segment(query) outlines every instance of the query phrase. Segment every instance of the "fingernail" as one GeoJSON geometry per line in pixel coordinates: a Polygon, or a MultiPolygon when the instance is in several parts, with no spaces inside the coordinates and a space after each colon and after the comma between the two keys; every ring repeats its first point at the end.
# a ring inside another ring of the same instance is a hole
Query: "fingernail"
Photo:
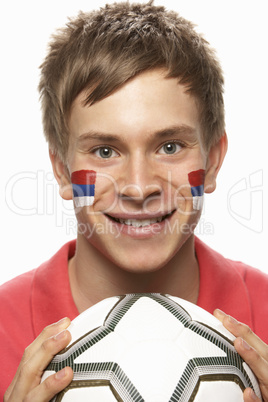
{"type": "Polygon", "coordinates": [[[54,337],[55,340],[61,340],[65,338],[66,336],[66,332],[67,334],[66,330],[64,330],[62,331],[56,335],[54,337]]]}
{"type": "Polygon", "coordinates": [[[228,316],[228,319],[230,323],[234,325],[238,324],[238,321],[234,318],[232,316],[228,316]]]}
{"type": "Polygon", "coordinates": [[[59,371],[55,374],[55,378],[58,380],[59,380],[65,377],[66,373],[66,371],[64,367],[63,369],[59,371]]]}
{"type": "Polygon", "coordinates": [[[61,319],[55,324],[59,325],[65,322],[68,318],[69,317],[65,317],[61,319]]]}
{"type": "Polygon", "coordinates": [[[253,400],[258,400],[258,398],[252,389],[251,388],[250,394],[250,398],[253,400]]]}
{"type": "Polygon", "coordinates": [[[216,313],[220,316],[225,317],[226,315],[222,310],[218,309],[216,309],[216,313]]]}
{"type": "Polygon", "coordinates": [[[249,351],[250,349],[251,351],[251,348],[245,340],[241,339],[241,344],[244,349],[249,351]]]}

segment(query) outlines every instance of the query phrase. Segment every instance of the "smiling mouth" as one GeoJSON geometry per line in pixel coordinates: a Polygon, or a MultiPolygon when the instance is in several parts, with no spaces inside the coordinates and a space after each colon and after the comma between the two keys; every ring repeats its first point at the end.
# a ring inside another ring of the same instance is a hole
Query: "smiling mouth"
{"type": "Polygon", "coordinates": [[[133,226],[138,228],[148,226],[153,224],[160,223],[171,216],[174,212],[174,211],[171,212],[165,215],[157,217],[144,219],[132,219],[134,218],[128,219],[116,218],[111,216],[111,215],[106,214],[107,217],[115,222],[129,226],[133,226]]]}

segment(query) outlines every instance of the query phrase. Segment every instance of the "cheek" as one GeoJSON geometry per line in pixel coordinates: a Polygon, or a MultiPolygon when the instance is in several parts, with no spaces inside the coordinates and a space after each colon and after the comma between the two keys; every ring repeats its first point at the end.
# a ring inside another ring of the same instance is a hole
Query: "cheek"
{"type": "Polygon", "coordinates": [[[193,207],[194,210],[198,210],[202,209],[204,192],[205,169],[200,169],[191,172],[188,174],[188,178],[191,189],[191,192],[193,207]]]}
{"type": "Polygon", "coordinates": [[[74,204],[75,208],[80,208],[86,206],[90,206],[94,204],[95,198],[95,191],[96,179],[97,173],[92,170],[80,170],[72,173],[71,178],[73,192],[73,196],[74,204]]]}
{"type": "MultiPolygon", "coordinates": [[[[116,201],[116,194],[118,194],[118,186],[117,182],[111,175],[103,173],[98,173],[92,170],[80,170],[72,173],[71,177],[74,203],[76,210],[85,206],[89,207],[98,205],[96,209],[106,208],[113,209],[113,206],[116,201]]],[[[181,169],[176,172],[172,171],[166,172],[165,176],[159,177],[163,191],[165,205],[171,208],[178,208],[184,210],[187,208],[187,200],[191,200],[191,208],[198,211],[202,208],[204,189],[205,169],[200,169],[191,171],[187,174],[181,169]]]]}
{"type": "Polygon", "coordinates": [[[73,195],[74,204],[76,209],[81,208],[85,206],[89,207],[98,205],[99,207],[103,204],[113,205],[117,188],[117,183],[111,175],[103,173],[99,173],[95,171],[91,170],[80,170],[72,173],[71,178],[72,183],[73,195]]]}
{"type": "Polygon", "coordinates": [[[163,188],[165,196],[165,203],[183,212],[189,212],[189,213],[193,210],[201,210],[203,203],[205,169],[199,169],[187,172],[185,169],[180,169],[167,175],[167,178],[162,178],[163,188]]]}

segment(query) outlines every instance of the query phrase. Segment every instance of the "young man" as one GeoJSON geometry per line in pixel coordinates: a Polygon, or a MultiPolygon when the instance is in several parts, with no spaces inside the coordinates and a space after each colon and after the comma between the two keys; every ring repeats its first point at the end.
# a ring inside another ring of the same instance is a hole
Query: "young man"
{"type": "MultiPolygon", "coordinates": [[[[0,293],[0,302],[3,313],[0,320],[3,370],[1,374],[1,396],[7,390],[3,401],[48,401],[72,380],[72,370],[68,367],[40,384],[41,374],[53,356],[69,343],[70,335],[67,329],[71,319],[105,297],[132,292],[159,292],[172,294],[198,304],[212,313],[217,307],[244,323],[243,325],[217,309],[216,315],[237,338],[235,344],[238,351],[252,368],[259,379],[264,401],[268,399],[268,347],[263,341],[268,342],[268,323],[264,318],[268,312],[268,278],[261,272],[242,264],[227,260],[207,247],[195,237],[193,232],[201,213],[204,192],[210,193],[215,190],[217,176],[227,149],[227,140],[224,128],[223,79],[219,64],[207,42],[194,31],[192,24],[174,13],[153,5],[118,3],[88,14],[82,13],[53,38],[49,52],[41,68],[40,92],[42,101],[44,130],[49,144],[53,170],[60,187],[60,195],[65,199],[73,199],[78,223],[77,241],[65,245],[50,261],[2,286],[0,293]]],[[[259,400],[247,389],[244,397],[246,401],[259,400]]]]}

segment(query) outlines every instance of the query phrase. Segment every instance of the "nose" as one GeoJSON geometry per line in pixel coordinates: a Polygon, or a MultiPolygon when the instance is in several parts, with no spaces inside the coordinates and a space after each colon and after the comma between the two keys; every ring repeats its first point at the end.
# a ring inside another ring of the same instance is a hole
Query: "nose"
{"type": "Polygon", "coordinates": [[[128,162],[125,167],[122,178],[119,188],[119,196],[125,199],[131,200],[135,200],[137,202],[142,202],[150,197],[160,196],[162,192],[161,181],[156,171],[154,164],[150,161],[148,157],[137,152],[135,156],[129,158],[128,162]]]}

